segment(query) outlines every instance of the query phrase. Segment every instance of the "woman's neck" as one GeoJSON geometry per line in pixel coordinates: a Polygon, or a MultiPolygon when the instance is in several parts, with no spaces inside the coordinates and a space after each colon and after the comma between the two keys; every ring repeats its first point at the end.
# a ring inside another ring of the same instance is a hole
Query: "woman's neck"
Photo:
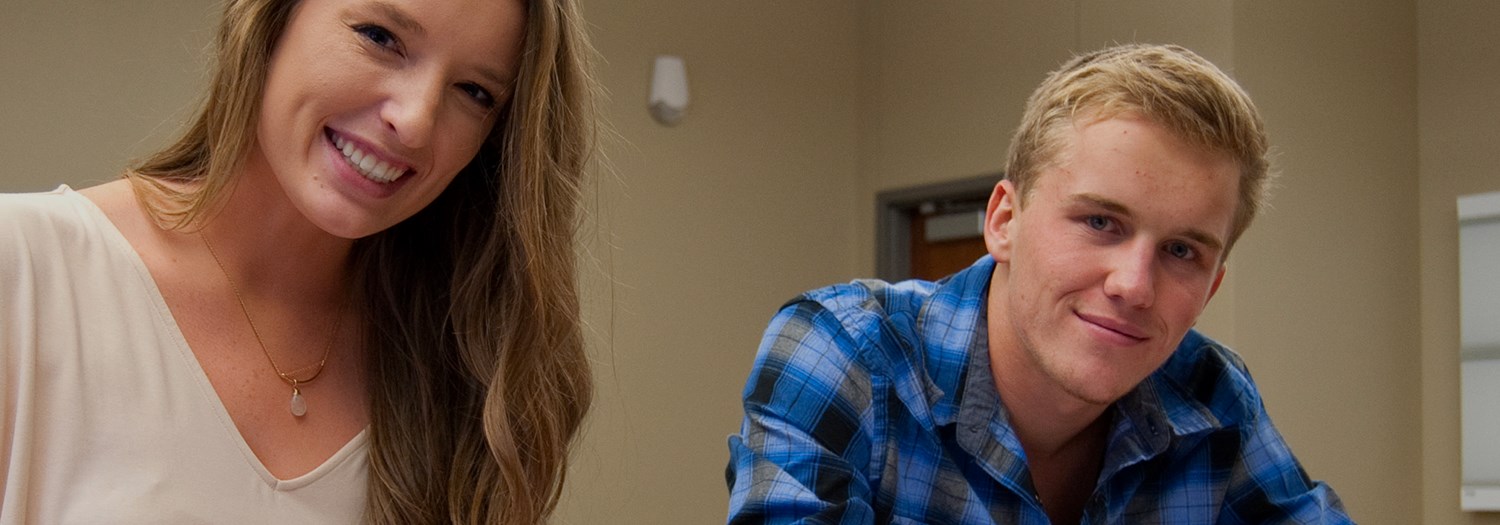
{"type": "Polygon", "coordinates": [[[311,222],[291,203],[269,170],[256,170],[252,167],[239,175],[227,188],[221,204],[207,220],[198,235],[212,245],[225,270],[244,294],[283,300],[291,298],[328,303],[345,300],[349,271],[349,256],[353,241],[329,234],[311,222]]]}

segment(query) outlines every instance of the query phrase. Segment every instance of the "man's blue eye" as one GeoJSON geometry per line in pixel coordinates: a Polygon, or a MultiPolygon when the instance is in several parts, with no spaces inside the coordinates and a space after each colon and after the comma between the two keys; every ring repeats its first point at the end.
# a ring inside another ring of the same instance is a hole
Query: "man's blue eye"
{"type": "Polygon", "coordinates": [[[1111,223],[1110,219],[1097,215],[1092,215],[1085,218],[1085,221],[1088,226],[1093,229],[1102,231],[1107,229],[1110,227],[1111,223]]]}
{"type": "Polygon", "coordinates": [[[1192,248],[1183,243],[1172,243],[1166,246],[1167,253],[1172,256],[1181,259],[1192,259],[1196,254],[1192,248]]]}

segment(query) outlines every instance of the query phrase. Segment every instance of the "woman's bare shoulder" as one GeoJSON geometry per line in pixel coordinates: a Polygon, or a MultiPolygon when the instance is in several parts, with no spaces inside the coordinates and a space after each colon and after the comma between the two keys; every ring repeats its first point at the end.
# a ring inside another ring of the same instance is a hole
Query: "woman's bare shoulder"
{"type": "Polygon", "coordinates": [[[124,178],[78,190],[80,194],[91,201],[123,232],[125,224],[121,223],[133,222],[147,218],[139,205],[130,181],[124,178]]]}
{"type": "Polygon", "coordinates": [[[80,194],[94,203],[152,270],[154,275],[161,271],[160,263],[171,260],[173,252],[183,249],[183,236],[179,233],[166,230],[159,226],[141,203],[131,181],[122,179],[79,190],[80,194]]]}

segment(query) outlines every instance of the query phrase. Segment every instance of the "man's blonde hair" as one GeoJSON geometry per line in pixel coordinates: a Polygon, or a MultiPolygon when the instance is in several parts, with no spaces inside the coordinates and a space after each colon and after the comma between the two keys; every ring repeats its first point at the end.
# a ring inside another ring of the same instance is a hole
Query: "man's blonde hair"
{"type": "Polygon", "coordinates": [[[1164,127],[1189,144],[1229,155],[1240,168],[1239,195],[1226,252],[1248,227],[1266,199],[1271,177],[1267,156],[1268,142],[1258,110],[1241,87],[1214,65],[1188,49],[1173,45],[1128,44],[1077,56],[1049,75],[1030,97],[1021,122],[1013,137],[1005,175],[1015,186],[1021,206],[1042,171],[1055,166],[1075,124],[1128,115],[1143,118],[1164,127]]]}

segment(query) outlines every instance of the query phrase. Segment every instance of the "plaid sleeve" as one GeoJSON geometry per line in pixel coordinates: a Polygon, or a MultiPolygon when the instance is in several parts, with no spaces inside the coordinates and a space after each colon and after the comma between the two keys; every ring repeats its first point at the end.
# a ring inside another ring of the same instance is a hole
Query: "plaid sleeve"
{"type": "Polygon", "coordinates": [[[871,378],[868,368],[857,361],[858,346],[834,314],[818,303],[804,300],[788,304],[775,316],[765,334],[743,394],[745,416],[740,434],[729,437],[731,455],[727,475],[730,493],[729,524],[871,524],[876,519],[871,503],[872,489],[866,475],[872,443],[871,378]]]}
{"type": "Polygon", "coordinates": [[[1242,427],[1242,442],[1237,463],[1230,471],[1230,478],[1219,523],[1224,524],[1353,524],[1337,495],[1327,484],[1310,479],[1272,423],[1262,403],[1257,398],[1255,418],[1242,427]]]}

